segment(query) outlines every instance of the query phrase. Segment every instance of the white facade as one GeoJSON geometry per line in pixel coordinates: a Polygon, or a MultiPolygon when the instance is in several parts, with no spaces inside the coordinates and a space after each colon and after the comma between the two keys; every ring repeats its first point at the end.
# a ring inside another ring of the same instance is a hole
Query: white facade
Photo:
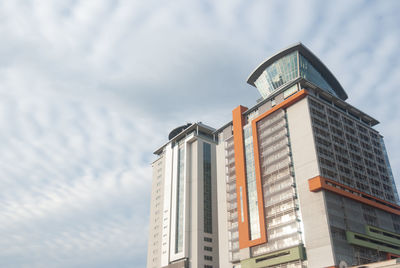
{"type": "MultiPolygon", "coordinates": [[[[215,151],[216,143],[212,135],[213,129],[201,124],[195,124],[182,132],[157,151],[159,158],[155,163],[162,160],[163,169],[162,178],[163,182],[162,195],[162,212],[161,239],[160,252],[152,252],[152,245],[158,242],[154,227],[150,226],[148,258],[147,268],[172,267],[176,268],[183,267],[218,267],[218,213],[216,205],[217,191],[215,151]],[[209,222],[213,226],[208,226],[209,222]]],[[[152,202],[151,213],[151,220],[155,211],[152,202]]],[[[154,174],[159,171],[152,166],[154,174]]]]}

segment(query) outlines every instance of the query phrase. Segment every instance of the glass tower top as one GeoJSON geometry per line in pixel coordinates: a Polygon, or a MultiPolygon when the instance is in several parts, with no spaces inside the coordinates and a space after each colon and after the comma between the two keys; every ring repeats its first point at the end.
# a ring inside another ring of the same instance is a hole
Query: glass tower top
{"type": "Polygon", "coordinates": [[[288,55],[281,58],[270,65],[265,70],[258,78],[255,82],[255,85],[264,99],[278,88],[287,83],[296,79],[299,75],[298,68],[298,56],[297,50],[288,55]]]}
{"type": "Polygon", "coordinates": [[[347,99],[347,95],[339,83],[333,75],[317,57],[303,45],[299,43],[275,55],[260,65],[250,76],[247,82],[257,88],[263,98],[266,98],[289,83],[299,78],[302,78],[314,84],[332,95],[343,100],[347,99]]]}

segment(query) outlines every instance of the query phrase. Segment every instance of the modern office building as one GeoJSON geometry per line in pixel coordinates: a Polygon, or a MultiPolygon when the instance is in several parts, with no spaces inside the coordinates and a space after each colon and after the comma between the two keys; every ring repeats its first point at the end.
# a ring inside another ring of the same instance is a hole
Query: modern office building
{"type": "Polygon", "coordinates": [[[219,267],[218,258],[218,243],[217,208],[216,147],[216,139],[213,133],[216,130],[200,123],[195,123],[176,128],[170,133],[168,142],[154,152],[159,157],[153,163],[153,177],[151,199],[151,212],[150,216],[147,267],[152,268],[168,267],[173,268],[195,268],[199,267],[206,268],[219,267]]]}
{"type": "Polygon", "coordinates": [[[149,241],[149,259],[160,258],[164,260],[152,267],[166,267],[178,260],[188,263],[189,267],[242,267],[339,267],[339,264],[358,265],[400,257],[400,211],[399,200],[382,136],[373,128],[378,121],[346,102],[347,94],[334,76],[320,60],[300,42],[280,52],[265,61],[252,72],[247,82],[258,89],[262,97],[253,108],[239,106],[232,111],[232,121],[215,131],[201,124],[195,124],[180,132],[155,153],[161,157],[153,164],[153,191],[160,187],[159,195],[163,196],[163,215],[156,219],[155,199],[157,193],[152,194],[152,208],[150,237],[159,225],[164,240],[156,240],[163,254],[151,254],[152,236],[149,241]],[[176,257],[177,231],[179,227],[176,207],[180,204],[179,185],[180,149],[193,141],[197,150],[186,149],[190,154],[186,154],[184,162],[190,161],[193,168],[184,178],[193,184],[185,188],[185,194],[198,193],[182,203],[195,208],[183,215],[187,230],[196,230],[196,234],[189,232],[184,239],[188,251],[176,257]],[[213,225],[212,250],[214,263],[197,262],[208,254],[201,250],[206,246],[200,237],[207,237],[202,228],[205,204],[204,193],[208,191],[203,187],[205,179],[201,167],[205,157],[200,149],[202,143],[211,144],[211,184],[212,192],[211,205],[213,225]]]}

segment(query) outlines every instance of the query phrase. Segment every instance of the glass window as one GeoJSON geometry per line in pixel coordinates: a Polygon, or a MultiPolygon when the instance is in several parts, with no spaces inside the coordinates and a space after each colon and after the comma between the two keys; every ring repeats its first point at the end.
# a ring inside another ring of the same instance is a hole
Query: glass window
{"type": "Polygon", "coordinates": [[[260,225],[259,221],[258,200],[256,181],[254,160],[253,143],[252,131],[251,124],[244,127],[244,135],[245,157],[246,179],[247,194],[248,210],[250,230],[250,236],[251,240],[260,238],[260,225]]]}
{"type": "Polygon", "coordinates": [[[244,218],[243,203],[243,199],[242,186],[240,186],[240,201],[241,217],[241,222],[244,222],[244,218]]]}
{"type": "Polygon", "coordinates": [[[283,86],[296,79],[301,77],[311,82],[322,89],[337,97],[337,95],[330,84],[326,81],[318,70],[303,56],[297,51],[295,51],[277,60],[267,67],[256,80],[254,83],[260,93],[264,99],[283,86]]]}
{"type": "Polygon", "coordinates": [[[212,233],[212,204],[211,199],[212,201],[211,168],[211,145],[207,143],[203,143],[203,175],[204,181],[203,179],[204,203],[204,232],[207,233],[212,233]]]}
{"type": "Polygon", "coordinates": [[[184,215],[183,214],[184,202],[183,197],[184,199],[184,159],[185,151],[184,147],[180,147],[178,151],[178,167],[177,190],[177,199],[176,197],[177,202],[176,207],[177,207],[176,218],[176,225],[175,248],[175,253],[178,253],[182,251],[183,247],[183,231],[184,233],[183,226],[183,220],[184,215]]]}
{"type": "Polygon", "coordinates": [[[285,100],[287,98],[296,92],[298,91],[298,87],[296,83],[295,85],[291,86],[291,87],[284,91],[283,96],[285,100]]]}
{"type": "Polygon", "coordinates": [[[298,55],[297,51],[295,51],[281,58],[266,68],[266,69],[255,82],[256,86],[263,98],[266,98],[278,88],[287,83],[295,79],[299,76],[298,71],[298,55]]]}
{"type": "Polygon", "coordinates": [[[337,97],[337,95],[333,89],[317,70],[305,57],[300,54],[300,59],[299,63],[300,71],[300,76],[316,85],[322,89],[326,90],[327,91],[331,94],[337,97]]]}
{"type": "Polygon", "coordinates": [[[386,169],[390,179],[390,183],[392,184],[392,192],[394,197],[397,204],[400,204],[400,200],[399,197],[395,183],[392,171],[389,160],[385,145],[383,138],[384,137],[380,137],[380,143],[385,160],[386,164],[386,169]]]}

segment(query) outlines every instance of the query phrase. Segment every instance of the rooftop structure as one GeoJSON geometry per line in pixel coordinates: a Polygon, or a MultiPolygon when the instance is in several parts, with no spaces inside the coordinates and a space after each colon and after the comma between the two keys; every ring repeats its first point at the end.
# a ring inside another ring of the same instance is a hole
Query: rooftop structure
{"type": "Polygon", "coordinates": [[[303,78],[314,84],[320,88],[325,90],[331,94],[343,100],[347,100],[347,94],[337,80],[325,65],[307,48],[302,43],[298,43],[285,49],[266,60],[255,69],[250,75],[247,81],[250,85],[257,87],[263,98],[266,98],[276,91],[299,78],[303,78]]]}

